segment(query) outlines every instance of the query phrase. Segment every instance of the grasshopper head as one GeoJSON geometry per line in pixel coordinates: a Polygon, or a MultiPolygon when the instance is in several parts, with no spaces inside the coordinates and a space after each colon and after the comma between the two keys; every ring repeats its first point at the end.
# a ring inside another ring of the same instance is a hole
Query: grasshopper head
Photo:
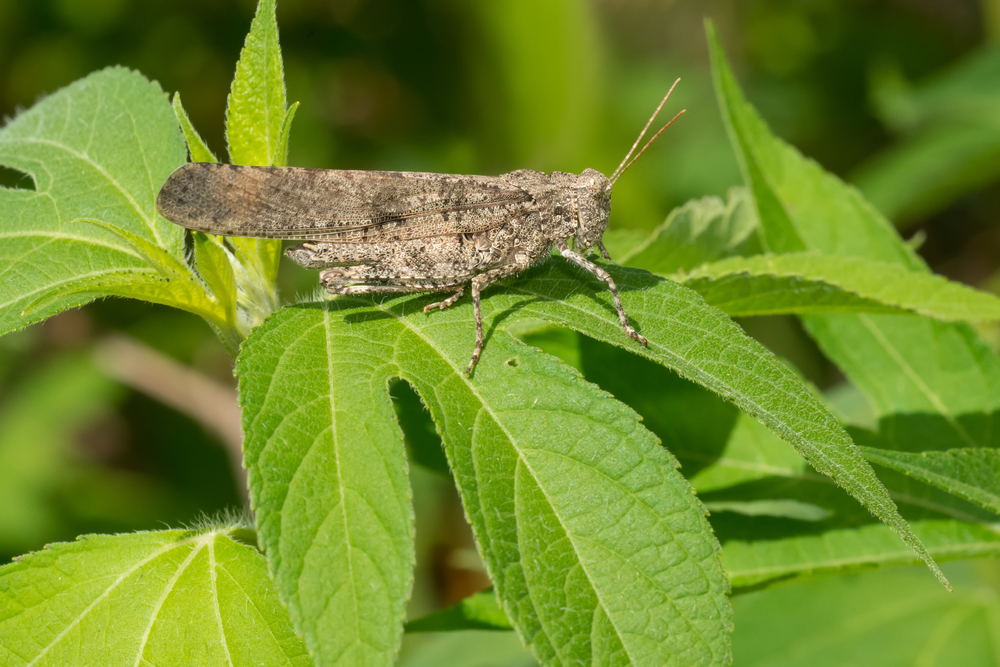
{"type": "Polygon", "coordinates": [[[579,175],[574,187],[576,199],[577,227],[574,233],[574,244],[579,252],[585,252],[601,241],[602,236],[608,225],[611,207],[611,181],[600,172],[588,168],[579,175]]]}

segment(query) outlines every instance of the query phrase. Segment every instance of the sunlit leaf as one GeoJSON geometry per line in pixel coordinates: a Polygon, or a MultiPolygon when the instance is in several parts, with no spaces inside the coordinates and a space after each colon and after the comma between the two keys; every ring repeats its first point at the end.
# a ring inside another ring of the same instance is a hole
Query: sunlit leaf
{"type": "MultiPolygon", "coordinates": [[[[812,535],[773,540],[759,540],[750,542],[730,541],[725,544],[723,561],[734,590],[748,589],[778,582],[821,574],[845,574],[880,567],[918,564],[920,560],[895,537],[889,529],[881,525],[868,525],[858,528],[828,531],[820,535],[812,535]]],[[[1000,534],[986,526],[947,520],[912,521],[913,530],[934,559],[941,562],[958,559],[1000,555],[1000,534]]]]}
{"type": "Polygon", "coordinates": [[[160,87],[136,73],[120,68],[99,71],[49,96],[0,129],[0,164],[28,173],[35,180],[35,190],[0,188],[0,333],[14,330],[95,298],[95,292],[59,293],[63,286],[108,275],[133,275],[138,283],[159,272],[123,237],[93,225],[73,224],[74,220],[94,217],[159,248],[172,257],[183,258],[183,230],[159,217],[154,204],[159,187],[169,174],[185,161],[186,151],[170,105],[160,87]],[[57,296],[43,307],[24,313],[25,307],[48,294],[57,296]]]}
{"type": "MultiPolygon", "coordinates": [[[[911,270],[923,270],[923,264],[910,248],[899,239],[891,225],[855,190],[845,185],[814,162],[804,159],[796,150],[774,137],[752,107],[745,101],[725,58],[713,27],[708,23],[707,29],[715,83],[721,109],[747,183],[757,207],[762,244],[771,252],[792,252],[805,250],[898,263],[911,270]]],[[[892,525],[943,582],[943,577],[931,557],[901,519],[892,525]]],[[[856,385],[864,391],[868,388],[851,374],[852,369],[841,366],[856,385]]],[[[857,345],[852,336],[844,336],[838,344],[857,345]]],[[[811,316],[815,318],[831,317],[850,318],[877,317],[843,315],[839,316],[811,316]]],[[[829,355],[824,338],[819,338],[820,344],[829,355]]],[[[908,353],[916,354],[919,350],[911,349],[908,353]]],[[[831,355],[840,366],[841,360],[831,355]]]]}
{"type": "Polygon", "coordinates": [[[87,535],[72,543],[54,544],[0,568],[0,662],[11,667],[34,665],[68,665],[111,667],[139,665],[268,666],[305,667],[312,664],[304,646],[294,634],[259,551],[235,540],[227,529],[204,531],[162,531],[113,536],[87,535]]]}
{"type": "Polygon", "coordinates": [[[814,252],[757,255],[752,257],[734,257],[711,263],[674,278],[697,291],[709,302],[733,316],[747,316],[783,313],[863,312],[876,313],[915,313],[946,321],[1000,319],[1000,298],[922,271],[910,271],[901,265],[852,257],[825,256],[814,252]]]}

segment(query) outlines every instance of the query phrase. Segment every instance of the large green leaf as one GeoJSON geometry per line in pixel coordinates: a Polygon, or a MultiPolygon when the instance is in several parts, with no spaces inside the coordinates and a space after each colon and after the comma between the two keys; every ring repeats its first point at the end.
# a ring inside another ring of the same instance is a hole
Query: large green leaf
{"type": "MultiPolygon", "coordinates": [[[[122,236],[94,225],[72,224],[78,218],[97,218],[179,259],[183,258],[183,230],[157,216],[155,198],[164,179],[185,160],[186,149],[172,110],[161,88],[138,74],[118,67],[97,72],[57,92],[21,114],[0,131],[0,164],[25,172],[33,178],[36,190],[0,189],[0,333],[17,329],[88,301],[101,294],[101,280],[152,285],[163,278],[157,267],[148,263],[142,252],[122,236]],[[71,290],[66,288],[90,283],[91,289],[71,290]],[[41,307],[24,310],[41,299],[46,301],[41,307]]],[[[179,306],[211,313],[215,308],[207,296],[195,293],[195,303],[179,306]]],[[[198,283],[189,272],[170,277],[176,281],[198,283]]]]}
{"type": "Polygon", "coordinates": [[[387,379],[371,372],[393,357],[392,340],[374,349],[356,336],[360,329],[317,308],[284,309],[253,331],[239,356],[240,400],[243,410],[245,463],[260,534],[282,597],[289,606],[294,623],[320,665],[389,665],[398,647],[406,599],[411,588],[413,561],[413,517],[402,440],[387,393],[387,379]]]}
{"type": "MultiPolygon", "coordinates": [[[[726,658],[725,584],[716,569],[715,542],[687,483],[676,473],[674,461],[626,408],[580,380],[571,369],[516,342],[505,330],[519,321],[546,320],[563,323],[594,338],[623,345],[711,389],[760,419],[902,534],[915,549],[921,550],[871,469],[830,414],[783,364],[692,291],[639,270],[609,267],[621,287],[625,307],[651,341],[647,350],[627,340],[613,314],[608,293],[579,269],[557,258],[489,295],[482,306],[488,335],[486,350],[471,379],[463,375],[473,338],[469,303],[425,315],[421,310],[434,296],[402,297],[390,300],[355,297],[280,312],[249,338],[239,362],[251,485],[262,537],[295,620],[316,637],[339,635],[328,651],[339,656],[358,647],[357,624],[333,614],[362,614],[362,600],[387,619],[395,607],[392,597],[363,598],[357,606],[325,604],[335,593],[361,589],[360,582],[343,583],[351,550],[320,532],[362,511],[340,505],[344,487],[364,497],[397,498],[377,506],[385,513],[405,502],[405,491],[392,486],[387,475],[402,447],[388,402],[387,384],[400,376],[418,391],[438,426],[471,523],[505,611],[543,663],[578,660],[605,663],[626,655],[636,663],[667,664],[685,654],[688,664],[714,664],[726,658]],[[307,510],[308,529],[287,534],[294,517],[307,510]],[[311,615],[305,603],[330,610],[328,619],[311,615]],[[330,544],[323,560],[312,543],[330,544]],[[581,623],[591,629],[588,641],[577,635],[581,623]],[[334,452],[347,459],[336,466],[334,452]]],[[[405,523],[359,522],[346,524],[365,536],[381,530],[378,545],[365,543],[353,557],[378,560],[402,597],[409,564],[390,540],[405,538],[405,523]]]]}
{"type": "Polygon", "coordinates": [[[0,568],[0,664],[11,667],[29,666],[130,667],[134,665],[267,666],[303,667],[312,664],[300,639],[296,637],[267,572],[264,559],[256,549],[233,539],[253,535],[245,530],[215,529],[204,531],[162,531],[113,536],[88,535],[72,543],[55,544],[0,568]]]}
{"type": "MultiPolygon", "coordinates": [[[[723,664],[728,657],[726,584],[717,560],[717,546],[691,489],[675,470],[676,463],[638,423],[633,413],[583,381],[569,368],[516,342],[507,333],[495,330],[471,381],[462,374],[472,341],[468,305],[425,316],[417,306],[428,302],[427,297],[410,297],[374,309],[372,299],[339,299],[323,306],[282,311],[251,337],[240,360],[241,386],[247,398],[248,463],[255,497],[268,496],[283,468],[309,479],[313,463],[298,454],[279,457],[262,440],[288,441],[267,417],[261,430],[251,403],[311,405],[316,401],[294,389],[309,385],[294,359],[328,359],[333,368],[322,377],[327,397],[344,397],[353,413],[369,416],[365,433],[394,430],[386,390],[388,379],[403,376],[423,398],[439,428],[471,522],[506,611],[546,665],[578,659],[613,665],[627,658],[635,664],[723,664]],[[278,355],[294,372],[268,376],[261,359],[278,355]],[[266,380],[280,385],[263,396],[257,388],[266,380]]],[[[279,497],[260,502],[261,536],[276,559],[292,549],[292,540],[273,531],[279,497]]],[[[383,547],[364,550],[386,573],[407,566],[383,547]]],[[[531,309],[532,297],[495,295],[485,306],[490,319],[513,301],[531,309]]],[[[401,465],[400,437],[389,432],[380,466],[401,465]]],[[[377,480],[368,470],[341,469],[357,494],[377,480]]],[[[334,590],[317,590],[295,580],[300,596],[308,590],[321,606],[334,590]]],[[[606,318],[603,308],[578,297],[590,317],[606,318]]],[[[275,562],[280,583],[285,570],[298,571],[296,562],[275,562]]],[[[283,525],[296,499],[280,499],[283,525]]],[[[359,450],[360,463],[370,467],[375,456],[359,450]]],[[[541,283],[582,277],[557,273],[541,283]]],[[[315,563],[325,571],[345,569],[326,562],[315,563]]],[[[330,495],[339,498],[338,483],[329,482],[330,495]]],[[[302,406],[301,419],[318,419],[302,406]]],[[[317,504],[316,490],[309,486],[311,503],[317,504]]],[[[324,624],[324,633],[336,632],[336,625],[324,624]]],[[[360,438],[344,439],[356,450],[360,438]]],[[[366,528],[360,519],[352,522],[356,530],[366,528]]]]}
{"type": "Polygon", "coordinates": [[[822,256],[815,251],[730,258],[704,265],[690,272],[675,276],[679,281],[697,291],[709,302],[733,316],[746,316],[785,313],[861,312],[878,313],[915,313],[946,321],[999,319],[1000,315],[1000,298],[922,271],[911,271],[898,264],[853,257],[822,256]]]}

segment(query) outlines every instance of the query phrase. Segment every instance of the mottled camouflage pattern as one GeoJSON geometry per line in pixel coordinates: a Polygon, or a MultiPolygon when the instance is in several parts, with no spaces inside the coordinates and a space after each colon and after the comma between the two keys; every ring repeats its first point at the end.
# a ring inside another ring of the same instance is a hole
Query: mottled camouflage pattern
{"type": "Polygon", "coordinates": [[[345,171],[192,163],[175,170],[161,190],[156,204],[163,217],[188,228],[218,235],[310,240],[286,251],[302,267],[322,269],[319,281],[333,294],[387,292],[456,291],[449,299],[427,306],[424,311],[451,306],[470,284],[476,321],[476,347],[466,372],[470,372],[480,355],[483,344],[480,292],[493,282],[516,273],[550,257],[553,244],[567,258],[609,284],[622,325],[633,339],[647,343],[628,323],[612,278],[602,269],[568,247],[570,238],[580,253],[599,246],[610,215],[611,182],[602,174],[590,168],[579,175],[521,170],[495,177],[402,172],[345,171]]]}

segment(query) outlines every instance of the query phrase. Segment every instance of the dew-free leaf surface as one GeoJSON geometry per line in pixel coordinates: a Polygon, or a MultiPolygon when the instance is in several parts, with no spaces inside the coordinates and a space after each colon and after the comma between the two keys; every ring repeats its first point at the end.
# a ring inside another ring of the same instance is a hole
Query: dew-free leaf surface
{"type": "Polygon", "coordinates": [[[606,664],[722,664],[727,658],[726,584],[718,567],[717,545],[687,482],[677,473],[675,461],[627,408],[579,378],[574,370],[516,341],[505,329],[519,321],[559,321],[593,338],[622,345],[679,372],[753,414],[919,548],[874,473],[833,418],[785,366],[692,291],[639,270],[609,267],[621,289],[626,310],[651,341],[648,350],[632,343],[621,330],[604,287],[559,258],[487,292],[483,307],[488,337],[484,355],[470,379],[462,373],[474,340],[470,305],[464,300],[444,312],[421,312],[435,295],[386,299],[351,297],[287,309],[269,319],[246,343],[238,363],[251,487],[262,539],[296,623],[321,657],[388,662],[410,577],[409,506],[400,432],[393,422],[386,386],[398,376],[412,385],[428,407],[439,430],[469,518],[504,610],[545,665],[577,660],[606,664]],[[369,583],[372,570],[381,573],[373,590],[369,583]]]}
{"type": "MultiPolygon", "coordinates": [[[[278,37],[275,0],[261,0],[240,56],[227,103],[226,120],[226,136],[231,164],[262,166],[285,166],[287,159],[287,145],[290,126],[295,107],[287,109],[283,64],[278,37]]],[[[281,241],[272,239],[234,238],[229,241],[241,252],[248,268],[256,269],[257,278],[271,287],[276,279],[281,253],[281,241]]],[[[277,296],[268,293],[267,298],[277,307],[277,296]]]]}
{"type": "Polygon", "coordinates": [[[914,453],[863,447],[862,452],[869,461],[888,467],[966,499],[993,512],[1000,513],[1000,451],[990,448],[970,448],[914,453]]]}
{"type": "Polygon", "coordinates": [[[472,595],[451,606],[429,615],[408,622],[405,627],[407,633],[440,632],[448,632],[462,630],[512,630],[510,622],[497,601],[496,595],[491,589],[472,595]]]}
{"type": "Polygon", "coordinates": [[[81,667],[131,667],[135,665],[197,665],[207,667],[306,667],[312,664],[300,639],[296,637],[267,570],[263,556],[254,548],[233,539],[226,529],[200,533],[192,531],[161,531],[112,536],[88,535],[72,543],[54,544],[0,568],[0,664],[11,667],[74,665],[81,667]]]}
{"type": "Polygon", "coordinates": [[[162,182],[187,159],[184,141],[164,92],[141,75],[122,68],[104,69],[61,89],[18,116],[0,130],[0,164],[20,170],[34,178],[36,190],[0,188],[0,333],[14,330],[89,301],[101,293],[100,282],[153,284],[165,277],[122,237],[93,225],[72,222],[79,218],[95,218],[155,245],[174,257],[183,257],[183,230],[158,216],[154,202],[162,182]],[[65,294],[65,287],[90,281],[94,289],[65,294]],[[24,312],[33,302],[48,298],[43,306],[24,312]]]}
{"type": "Polygon", "coordinates": [[[734,664],[750,667],[841,667],[848,664],[854,667],[939,667],[996,665],[1000,660],[1000,646],[996,642],[1000,612],[995,561],[947,564],[946,571],[956,590],[949,594],[917,568],[900,568],[845,577],[824,578],[740,596],[733,601],[738,630],[734,637],[734,664]]]}
{"type": "Polygon", "coordinates": [[[646,237],[636,237],[627,230],[610,233],[611,242],[607,243],[613,259],[620,264],[641,268],[664,275],[686,270],[733,255],[750,255],[760,251],[755,234],[758,224],[752,198],[744,187],[730,189],[726,202],[717,197],[706,197],[688,202],[672,211],[664,222],[646,237]]]}
{"type": "Polygon", "coordinates": [[[836,257],[808,251],[723,259],[673,277],[701,294],[709,302],[735,317],[787,313],[859,312],[897,314],[914,313],[945,321],[963,321],[993,320],[1000,318],[1000,298],[923,271],[911,271],[898,264],[853,257],[836,257]]]}
{"type": "MultiPolygon", "coordinates": [[[[880,422],[880,434],[900,450],[943,449],[993,445],[998,426],[995,419],[1000,405],[1000,359],[967,324],[937,322],[924,317],[862,314],[832,314],[804,316],[805,326],[822,350],[866,397],[880,422]]],[[[747,183],[754,195],[765,245],[772,252],[812,251],[832,255],[895,263],[910,271],[926,271],[925,265],[899,237],[888,222],[858,192],[774,137],[753,108],[744,100],[713,31],[709,25],[710,49],[719,103],[747,183]]]]}
{"type": "MultiPolygon", "coordinates": [[[[735,592],[818,574],[844,574],[873,568],[916,564],[920,562],[913,552],[905,548],[886,526],[871,524],[863,527],[828,531],[822,534],[752,542],[728,541],[724,547],[723,562],[735,592]]],[[[989,527],[980,524],[946,520],[911,521],[913,530],[935,560],[941,562],[965,558],[997,557],[1000,553],[1000,534],[989,527]]]]}

